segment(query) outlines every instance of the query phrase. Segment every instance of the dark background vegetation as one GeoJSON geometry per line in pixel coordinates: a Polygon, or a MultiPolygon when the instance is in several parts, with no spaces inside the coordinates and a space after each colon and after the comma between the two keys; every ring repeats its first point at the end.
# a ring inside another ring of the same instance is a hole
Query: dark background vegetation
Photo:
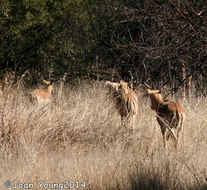
{"type": "Polygon", "coordinates": [[[161,86],[167,85],[175,88],[179,85],[189,87],[193,81],[195,87],[203,92],[207,84],[207,4],[205,0],[142,0],[137,1],[107,0],[71,0],[53,1],[51,0],[39,1],[20,0],[22,1],[0,1],[0,75],[2,79],[9,72],[13,72],[17,78],[26,72],[27,85],[35,84],[42,77],[56,81],[60,79],[66,72],[68,81],[75,79],[108,79],[116,81],[122,79],[129,81],[133,79],[135,85],[143,82],[147,80],[151,83],[161,86]]]}

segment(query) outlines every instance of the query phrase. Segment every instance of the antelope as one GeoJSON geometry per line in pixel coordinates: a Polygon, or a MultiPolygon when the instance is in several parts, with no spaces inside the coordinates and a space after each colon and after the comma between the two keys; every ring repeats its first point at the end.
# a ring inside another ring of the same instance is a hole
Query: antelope
{"type": "Polygon", "coordinates": [[[120,81],[120,83],[115,83],[108,81],[106,81],[106,84],[110,85],[112,87],[113,91],[113,96],[116,108],[121,117],[121,124],[123,127],[124,121],[130,117],[132,117],[132,126],[134,129],[134,124],[138,111],[138,98],[136,93],[130,88],[129,87],[127,82],[120,81]]]}
{"type": "Polygon", "coordinates": [[[46,89],[37,89],[35,90],[31,93],[32,97],[37,99],[39,107],[40,106],[44,105],[50,103],[51,103],[52,99],[52,94],[54,90],[54,86],[51,84],[50,83],[50,82],[44,80],[45,83],[48,84],[48,88],[46,89]]]}
{"type": "Polygon", "coordinates": [[[123,123],[125,118],[128,119],[130,117],[132,117],[132,126],[134,129],[134,125],[136,118],[136,117],[138,113],[138,97],[134,90],[129,87],[127,82],[120,81],[119,91],[118,92],[121,103],[120,109],[119,112],[121,116],[121,121],[123,125],[123,123]]]}
{"type": "Polygon", "coordinates": [[[185,112],[182,106],[177,102],[175,102],[167,100],[163,100],[163,98],[160,90],[152,90],[147,88],[147,91],[150,96],[151,102],[151,109],[155,111],[157,114],[157,121],[160,126],[164,142],[164,148],[167,148],[167,140],[168,142],[170,135],[174,140],[174,142],[176,150],[177,150],[179,134],[182,128],[183,128],[183,124],[185,120],[186,116],[185,112]]]}

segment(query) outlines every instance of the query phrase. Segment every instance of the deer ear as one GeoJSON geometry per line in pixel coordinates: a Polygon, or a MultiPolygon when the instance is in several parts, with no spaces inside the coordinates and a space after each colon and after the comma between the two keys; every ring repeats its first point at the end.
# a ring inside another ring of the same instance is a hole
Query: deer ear
{"type": "Polygon", "coordinates": [[[150,94],[151,92],[151,90],[147,88],[147,93],[150,94]]]}

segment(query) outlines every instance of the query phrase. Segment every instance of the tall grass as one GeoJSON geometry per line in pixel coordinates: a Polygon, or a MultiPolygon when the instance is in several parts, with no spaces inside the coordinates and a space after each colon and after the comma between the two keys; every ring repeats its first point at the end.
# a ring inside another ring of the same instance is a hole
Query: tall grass
{"type": "Polygon", "coordinates": [[[6,189],[4,183],[8,180],[12,181],[16,180],[20,183],[33,183],[35,189],[40,189],[38,182],[51,183],[62,183],[68,181],[85,182],[86,186],[85,189],[92,189],[96,190],[101,189],[112,190],[119,189],[123,190],[148,189],[157,189],[162,190],[173,189],[197,189],[199,190],[207,188],[207,121],[206,117],[207,111],[207,99],[202,97],[194,98],[188,101],[179,100],[187,112],[187,118],[184,133],[181,137],[181,145],[177,152],[174,150],[164,150],[162,138],[159,126],[157,123],[155,114],[150,108],[150,103],[147,98],[141,99],[139,107],[139,115],[136,122],[136,129],[132,130],[130,126],[121,128],[120,125],[121,121],[108,95],[107,90],[102,83],[83,84],[76,88],[68,86],[60,87],[56,86],[56,94],[52,104],[41,107],[36,106],[35,102],[31,102],[26,92],[18,89],[5,86],[3,95],[0,99],[1,112],[0,113],[0,166],[0,189],[6,189]]]}

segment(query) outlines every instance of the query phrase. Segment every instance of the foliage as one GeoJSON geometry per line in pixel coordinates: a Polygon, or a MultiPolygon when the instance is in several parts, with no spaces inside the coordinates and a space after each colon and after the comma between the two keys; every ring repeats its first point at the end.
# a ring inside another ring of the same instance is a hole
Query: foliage
{"type": "Polygon", "coordinates": [[[0,61],[1,79],[7,71],[14,71],[16,75],[22,75],[25,71],[29,71],[30,75],[29,81],[37,80],[41,77],[59,80],[66,72],[68,80],[76,78],[111,79],[116,80],[120,79],[131,80],[131,72],[136,82],[139,83],[151,78],[152,83],[158,84],[161,79],[165,78],[161,87],[166,84],[176,86],[183,83],[186,85],[189,77],[198,82],[203,90],[206,85],[206,73],[207,69],[206,62],[206,54],[207,10],[204,0],[192,1],[188,0],[184,1],[175,0],[161,1],[163,0],[138,1],[104,0],[106,1],[88,0],[71,0],[53,1],[49,0],[43,1],[39,0],[35,1],[21,0],[23,1],[0,1],[0,29],[1,39],[0,61]]]}

